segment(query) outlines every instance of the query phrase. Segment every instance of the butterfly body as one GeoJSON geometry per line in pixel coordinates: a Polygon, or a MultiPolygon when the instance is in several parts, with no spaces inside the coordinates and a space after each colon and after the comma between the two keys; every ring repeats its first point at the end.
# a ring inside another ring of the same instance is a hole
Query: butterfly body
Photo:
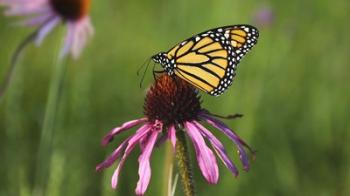
{"type": "Polygon", "coordinates": [[[154,62],[161,64],[161,65],[168,74],[168,75],[172,75],[174,74],[174,70],[176,67],[175,61],[174,59],[170,59],[168,58],[166,53],[165,52],[161,52],[156,55],[155,54],[152,58],[154,62]]]}
{"type": "Polygon", "coordinates": [[[160,64],[169,75],[175,75],[183,79],[198,88],[214,96],[219,96],[231,85],[236,72],[237,65],[245,54],[256,44],[259,34],[256,28],[249,25],[235,25],[222,27],[209,30],[194,36],[182,42],[171,49],[167,52],[162,52],[157,54],[152,57],[153,61],[160,64]]]}

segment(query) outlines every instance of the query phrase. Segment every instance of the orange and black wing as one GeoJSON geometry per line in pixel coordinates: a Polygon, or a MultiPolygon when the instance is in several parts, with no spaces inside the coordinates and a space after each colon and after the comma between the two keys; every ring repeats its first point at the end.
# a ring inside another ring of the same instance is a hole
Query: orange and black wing
{"type": "Polygon", "coordinates": [[[167,52],[168,59],[174,61],[174,66],[175,74],[198,88],[212,95],[217,96],[221,94],[230,86],[235,75],[235,70],[237,65],[243,56],[257,43],[258,33],[257,29],[248,25],[236,25],[223,27],[210,30],[197,35],[177,45],[167,52]]]}

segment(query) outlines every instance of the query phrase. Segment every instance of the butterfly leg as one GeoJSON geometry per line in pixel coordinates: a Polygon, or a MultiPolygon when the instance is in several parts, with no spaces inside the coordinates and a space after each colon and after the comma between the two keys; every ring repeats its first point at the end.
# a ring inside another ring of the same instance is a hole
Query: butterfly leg
{"type": "Polygon", "coordinates": [[[213,116],[224,119],[234,119],[243,117],[243,114],[236,113],[236,114],[229,115],[225,116],[214,114],[208,111],[206,111],[207,113],[213,116]]]}
{"type": "Polygon", "coordinates": [[[156,81],[157,75],[159,75],[165,72],[166,71],[161,70],[163,71],[159,71],[153,70],[153,77],[156,81]]]}

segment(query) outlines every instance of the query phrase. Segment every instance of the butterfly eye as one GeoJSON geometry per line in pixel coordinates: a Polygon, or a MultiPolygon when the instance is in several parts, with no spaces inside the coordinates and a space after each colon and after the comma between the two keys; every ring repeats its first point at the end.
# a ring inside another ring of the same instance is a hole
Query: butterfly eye
{"type": "Polygon", "coordinates": [[[152,60],[158,63],[159,62],[159,58],[158,55],[154,55],[153,57],[152,55],[152,60]]]}

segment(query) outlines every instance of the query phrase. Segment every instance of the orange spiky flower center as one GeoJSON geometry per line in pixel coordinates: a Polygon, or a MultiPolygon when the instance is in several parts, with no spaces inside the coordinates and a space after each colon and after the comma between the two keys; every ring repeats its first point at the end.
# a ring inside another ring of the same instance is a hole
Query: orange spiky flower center
{"type": "Polygon", "coordinates": [[[91,1],[89,0],[50,0],[51,5],[54,10],[55,11],[66,20],[74,20],[72,21],[78,20],[87,15],[89,11],[91,3],[91,1]]]}
{"type": "Polygon", "coordinates": [[[144,110],[145,115],[148,117],[149,121],[153,121],[158,120],[162,121],[166,126],[171,124],[182,123],[186,121],[196,120],[199,112],[201,111],[200,101],[200,97],[195,89],[187,83],[181,79],[175,76],[168,76],[167,74],[163,74],[156,78],[155,82],[148,91],[145,99],[144,110]]]}

